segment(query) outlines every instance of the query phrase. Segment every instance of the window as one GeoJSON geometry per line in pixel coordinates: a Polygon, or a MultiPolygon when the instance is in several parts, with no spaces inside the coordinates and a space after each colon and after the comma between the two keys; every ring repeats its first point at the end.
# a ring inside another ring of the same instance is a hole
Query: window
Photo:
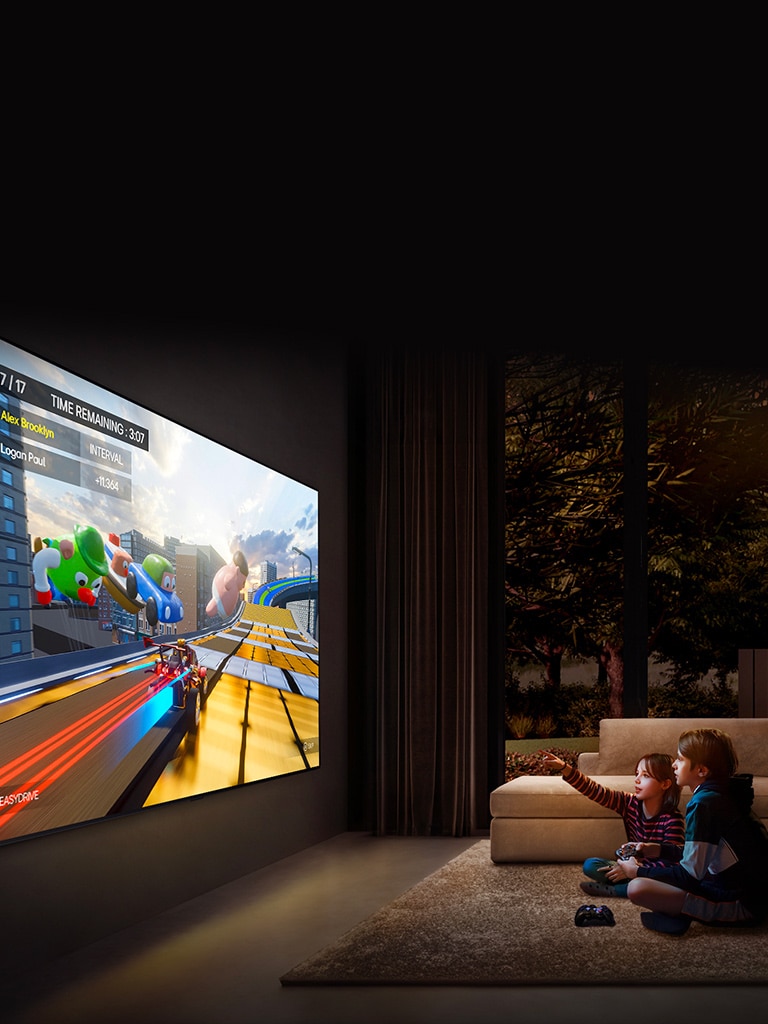
{"type": "Polygon", "coordinates": [[[14,521],[10,519],[6,518],[4,528],[6,533],[13,535],[16,533],[16,525],[14,521]]]}
{"type": "Polygon", "coordinates": [[[17,561],[17,550],[11,546],[7,546],[6,549],[6,559],[9,561],[17,561]]]}
{"type": "Polygon", "coordinates": [[[19,585],[19,574],[17,570],[13,570],[9,569],[7,573],[7,583],[10,585],[19,585]]]}
{"type": "Polygon", "coordinates": [[[13,511],[15,508],[15,500],[13,495],[7,494],[3,494],[3,507],[9,510],[13,511]]]}
{"type": "Polygon", "coordinates": [[[20,617],[14,617],[16,616],[10,618],[10,632],[19,632],[21,629],[21,621],[20,617]]]}
{"type": "Polygon", "coordinates": [[[690,366],[594,363],[546,353],[542,356],[519,354],[507,361],[505,408],[506,672],[507,728],[514,738],[597,736],[600,717],[678,715],[694,701],[699,717],[733,717],[736,713],[738,652],[734,636],[760,639],[767,593],[763,568],[766,539],[764,504],[768,488],[768,420],[768,381],[763,370],[724,372],[690,366]],[[710,671],[717,683],[692,690],[688,680],[704,678],[710,671]],[[624,554],[643,550],[648,562],[624,554]],[[546,731],[558,716],[557,732],[546,731]]]}

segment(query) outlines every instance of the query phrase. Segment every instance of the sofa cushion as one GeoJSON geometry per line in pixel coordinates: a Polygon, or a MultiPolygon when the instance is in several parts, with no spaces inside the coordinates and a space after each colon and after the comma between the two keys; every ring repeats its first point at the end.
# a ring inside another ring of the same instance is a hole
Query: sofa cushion
{"type": "MultiPolygon", "coordinates": [[[[616,812],[603,807],[579,793],[559,775],[551,776],[525,775],[503,784],[491,793],[490,808],[492,817],[542,818],[617,817],[616,812]]],[[[633,788],[633,776],[595,776],[595,781],[610,788],[631,792],[633,788]]]]}
{"type": "Polygon", "coordinates": [[[490,838],[491,859],[496,863],[515,862],[544,863],[582,863],[589,856],[603,855],[610,856],[622,842],[626,841],[626,834],[623,823],[617,814],[611,818],[508,818],[496,817],[491,819],[490,838]]]}
{"type": "Polygon", "coordinates": [[[599,774],[604,775],[624,775],[633,773],[638,759],[643,753],[666,752],[676,756],[679,735],[690,728],[718,728],[730,734],[739,760],[739,771],[768,776],[768,724],[765,719],[725,719],[721,718],[697,719],[638,718],[634,719],[606,719],[601,721],[599,739],[599,774]]]}

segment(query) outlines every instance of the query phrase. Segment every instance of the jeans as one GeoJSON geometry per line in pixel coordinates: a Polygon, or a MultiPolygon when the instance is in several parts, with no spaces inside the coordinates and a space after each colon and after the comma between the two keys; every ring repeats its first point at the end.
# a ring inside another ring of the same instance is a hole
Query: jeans
{"type": "Polygon", "coordinates": [[[617,861],[594,857],[586,859],[583,865],[583,869],[584,873],[589,879],[609,886],[613,886],[615,890],[615,896],[627,898],[628,879],[625,879],[618,883],[613,883],[600,868],[609,868],[616,865],[617,861]]]}

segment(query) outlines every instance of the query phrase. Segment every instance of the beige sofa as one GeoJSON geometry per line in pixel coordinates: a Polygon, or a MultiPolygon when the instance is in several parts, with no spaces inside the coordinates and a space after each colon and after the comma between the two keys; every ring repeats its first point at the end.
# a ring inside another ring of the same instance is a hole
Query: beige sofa
{"type": "MultiPolygon", "coordinates": [[[[490,854],[493,862],[580,862],[589,856],[610,856],[626,838],[621,817],[578,793],[558,775],[525,775],[503,784],[490,794],[490,854]]],[[[739,772],[752,773],[755,796],[753,809],[768,827],[768,718],[689,719],[679,718],[637,718],[633,719],[604,719],[599,724],[599,751],[580,753],[578,769],[607,787],[633,792],[634,767],[641,756],[651,752],[666,752],[676,755],[678,735],[690,728],[716,727],[730,734],[739,760],[739,772]]],[[[683,811],[692,792],[685,788],[679,805],[683,811]]]]}

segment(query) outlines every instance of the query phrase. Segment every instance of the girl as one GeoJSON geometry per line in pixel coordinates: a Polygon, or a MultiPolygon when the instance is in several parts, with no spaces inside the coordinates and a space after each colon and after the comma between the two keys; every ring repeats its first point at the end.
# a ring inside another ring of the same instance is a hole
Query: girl
{"type": "Polygon", "coordinates": [[[751,925],[761,922],[768,914],[768,832],[752,809],[753,796],[752,775],[735,775],[738,763],[730,735],[718,729],[704,728],[685,731],[680,737],[674,767],[679,787],[688,786],[693,792],[686,809],[685,843],[682,857],[675,857],[655,844],[639,851],[645,857],[665,853],[677,862],[664,866],[649,860],[630,858],[623,867],[630,880],[627,897],[635,904],[648,908],[641,916],[643,925],[652,930],[678,935],[685,934],[693,918],[711,925],[751,925]]]}
{"type": "MultiPolygon", "coordinates": [[[[623,820],[628,841],[632,843],[663,843],[677,851],[674,856],[677,860],[682,852],[684,832],[684,818],[678,808],[680,793],[670,754],[650,753],[638,759],[635,770],[635,793],[631,794],[603,786],[549,752],[542,752],[542,757],[546,764],[561,770],[564,779],[579,792],[596,802],[620,814],[623,820]]],[[[581,889],[590,896],[601,897],[615,896],[626,897],[629,878],[624,869],[626,861],[592,857],[584,862],[583,871],[591,881],[580,883],[581,889]]],[[[652,863],[662,863],[660,852],[652,863]]]]}

